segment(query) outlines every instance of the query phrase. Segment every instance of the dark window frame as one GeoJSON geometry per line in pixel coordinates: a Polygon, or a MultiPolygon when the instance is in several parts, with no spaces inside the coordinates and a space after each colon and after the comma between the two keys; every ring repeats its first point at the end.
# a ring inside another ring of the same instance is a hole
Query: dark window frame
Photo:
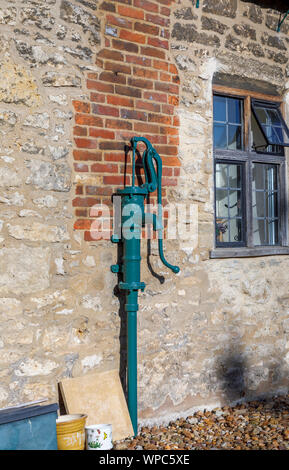
{"type": "MultiPolygon", "coordinates": [[[[255,93],[250,91],[233,89],[216,84],[213,88],[213,94],[218,95],[239,98],[243,99],[244,119],[243,127],[244,131],[243,141],[244,145],[243,150],[213,149],[214,161],[214,193],[216,192],[215,175],[216,175],[215,166],[216,162],[223,163],[243,163],[245,175],[243,186],[246,193],[245,204],[246,245],[241,247],[238,243],[219,245],[216,240],[216,229],[214,225],[215,235],[215,247],[210,254],[211,258],[215,258],[253,256],[262,256],[280,254],[289,254],[288,239],[288,231],[287,226],[288,222],[287,191],[286,164],[286,159],[285,154],[279,155],[257,152],[252,149],[251,134],[251,114],[253,110],[251,106],[251,100],[265,101],[263,102],[272,104],[279,109],[282,116],[283,106],[282,99],[279,97],[255,93]],[[253,188],[252,184],[253,166],[254,163],[265,163],[278,165],[279,201],[279,245],[263,245],[256,246],[253,242],[253,207],[252,200],[253,188]]],[[[215,207],[214,220],[215,225],[216,220],[216,207],[215,207]]],[[[216,204],[216,196],[214,199],[214,207],[216,204]]]]}
{"type": "MultiPolygon", "coordinates": [[[[269,140],[269,139],[264,130],[263,125],[260,121],[258,116],[256,112],[256,108],[262,108],[262,104],[265,108],[270,109],[276,111],[280,120],[282,125],[283,131],[285,131],[287,135],[288,140],[289,138],[289,133],[288,129],[281,112],[280,107],[277,103],[267,102],[259,100],[253,98],[252,100],[251,98],[252,107],[252,111],[263,135],[265,140],[266,140],[268,145],[279,145],[274,142],[269,140]]],[[[287,143],[286,144],[283,140],[282,146],[281,143],[279,146],[285,147],[289,147],[289,142],[287,143]]],[[[284,148],[283,150],[283,157],[284,155],[284,148]]],[[[272,152],[271,154],[276,154],[276,152],[274,153],[272,152]]],[[[258,153],[258,151],[256,148],[256,152],[258,153]]],[[[268,153],[270,152],[265,152],[268,153]]]]}

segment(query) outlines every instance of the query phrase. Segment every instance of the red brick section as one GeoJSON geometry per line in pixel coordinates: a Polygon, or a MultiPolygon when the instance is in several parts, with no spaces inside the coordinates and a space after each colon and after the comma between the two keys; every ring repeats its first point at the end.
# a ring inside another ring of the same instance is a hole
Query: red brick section
{"type": "MultiPolygon", "coordinates": [[[[87,174],[87,180],[96,180],[93,184],[77,184],[76,189],[76,196],[73,201],[76,216],[75,229],[83,230],[86,241],[95,240],[95,234],[90,227],[96,216],[91,209],[93,205],[101,203],[111,205],[111,194],[119,187],[123,187],[125,178],[127,184],[131,184],[131,153],[125,154],[125,145],[129,145],[131,136],[143,136],[149,139],[161,156],[163,163],[163,196],[166,203],[166,189],[177,184],[180,163],[177,156],[179,140],[178,133],[179,122],[175,112],[179,102],[179,81],[178,72],[174,64],[169,61],[169,45],[170,7],[173,0],[105,0],[99,7],[105,18],[105,48],[101,50],[97,57],[96,62],[101,69],[100,73],[87,73],[87,86],[90,102],[74,101],[75,116],[74,137],[74,167],[76,173],[87,174]]],[[[154,202],[156,197],[152,195],[150,202],[154,202]]]]}

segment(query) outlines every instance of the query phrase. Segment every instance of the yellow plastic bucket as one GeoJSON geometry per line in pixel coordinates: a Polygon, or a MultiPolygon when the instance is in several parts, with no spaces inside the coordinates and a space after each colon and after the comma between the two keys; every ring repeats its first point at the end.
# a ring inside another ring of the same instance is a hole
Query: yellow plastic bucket
{"type": "Polygon", "coordinates": [[[86,414],[72,414],[70,415],[63,415],[59,417],[56,421],[57,436],[57,440],[58,450],[85,450],[85,424],[87,416],[86,414]]]}

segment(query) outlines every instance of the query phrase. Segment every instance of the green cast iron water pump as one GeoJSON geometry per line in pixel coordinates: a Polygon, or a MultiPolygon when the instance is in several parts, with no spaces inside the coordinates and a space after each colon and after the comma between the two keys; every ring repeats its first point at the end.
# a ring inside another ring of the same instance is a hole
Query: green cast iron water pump
{"type": "Polygon", "coordinates": [[[113,234],[111,239],[113,243],[122,243],[122,256],[120,264],[110,266],[113,273],[119,273],[122,279],[118,285],[119,289],[125,292],[126,296],[125,310],[127,314],[127,379],[128,407],[135,435],[137,434],[138,428],[137,403],[137,322],[138,300],[138,290],[144,290],[146,284],[140,281],[141,245],[142,228],[148,223],[152,225],[154,231],[158,231],[158,245],[160,258],[164,265],[177,274],[180,270],[178,266],[171,265],[164,257],[163,248],[162,192],[162,159],[147,138],[141,137],[133,137],[131,141],[133,153],[132,160],[132,185],[117,190],[115,195],[121,197],[121,231],[119,235],[113,234]],[[138,142],[143,142],[146,147],[142,156],[142,161],[145,177],[145,183],[140,186],[135,186],[136,172],[135,156],[138,142]],[[157,214],[145,213],[144,203],[151,193],[157,190],[157,214]]]}

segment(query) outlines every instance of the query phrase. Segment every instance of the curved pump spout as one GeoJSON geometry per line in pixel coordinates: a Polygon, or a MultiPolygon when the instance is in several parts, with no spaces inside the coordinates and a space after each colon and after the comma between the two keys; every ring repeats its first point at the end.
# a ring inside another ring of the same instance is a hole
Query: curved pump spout
{"type": "Polygon", "coordinates": [[[127,186],[123,189],[118,189],[116,195],[121,196],[121,239],[116,235],[112,235],[112,242],[122,244],[122,256],[121,263],[110,267],[113,273],[119,273],[122,278],[118,285],[120,290],[124,291],[126,295],[125,309],[127,314],[127,378],[128,406],[135,436],[138,430],[137,409],[137,322],[138,300],[138,290],[144,290],[145,284],[140,279],[141,248],[140,243],[142,227],[147,223],[151,223],[154,230],[158,232],[158,245],[160,258],[164,265],[175,273],[179,273],[179,267],[172,265],[165,259],[163,251],[162,193],[161,181],[162,177],[162,163],[161,158],[148,140],[143,137],[133,137],[131,141],[133,150],[132,172],[132,186],[127,186]],[[143,142],[146,147],[142,157],[142,163],[145,174],[145,183],[141,186],[135,186],[135,154],[138,142],[143,142]],[[148,194],[157,190],[158,214],[145,213],[144,202],[148,194]],[[139,215],[133,219],[133,230],[134,234],[132,237],[129,224],[132,211],[139,215]]]}
{"type": "MultiPolygon", "coordinates": [[[[165,258],[163,250],[163,228],[162,217],[163,219],[162,208],[162,161],[159,155],[148,140],[143,137],[133,137],[131,140],[133,148],[133,158],[135,158],[135,150],[138,142],[142,142],[146,144],[146,149],[143,154],[142,161],[145,173],[146,183],[142,187],[146,189],[148,194],[157,190],[157,197],[158,211],[157,220],[154,227],[154,230],[158,231],[158,246],[160,258],[163,264],[177,274],[180,270],[178,266],[171,265],[165,258]],[[156,162],[157,171],[156,171],[153,160],[156,162]]],[[[146,220],[149,220],[149,214],[146,214],[146,220]]],[[[133,162],[133,169],[135,168],[135,164],[133,162]]]]}

